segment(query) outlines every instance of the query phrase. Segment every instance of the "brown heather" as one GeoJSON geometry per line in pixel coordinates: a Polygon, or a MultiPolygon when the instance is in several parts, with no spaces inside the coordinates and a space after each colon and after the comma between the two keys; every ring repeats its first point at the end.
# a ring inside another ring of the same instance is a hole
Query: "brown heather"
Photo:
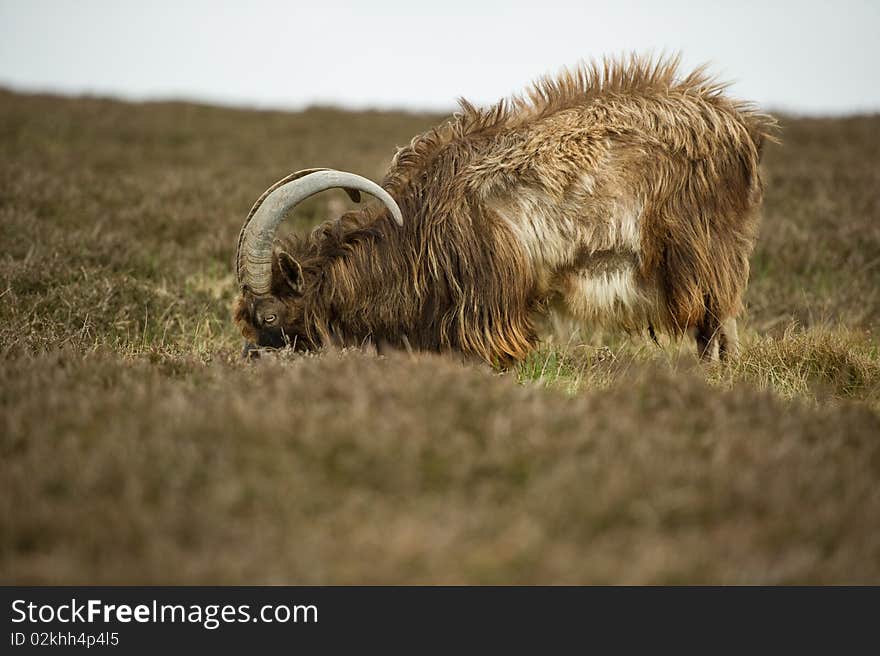
{"type": "Polygon", "coordinates": [[[773,119],[723,95],[723,87],[700,70],[682,77],[677,58],[650,60],[636,57],[590,64],[538,82],[527,95],[481,111],[463,100],[461,114],[416,138],[396,154],[383,184],[402,208],[405,219],[403,229],[394,224],[385,208],[352,212],[323,224],[305,240],[289,240],[280,248],[301,266],[292,265],[294,285],[276,260],[273,282],[272,314],[283,316],[285,325],[268,329],[261,323],[260,298],[245,291],[233,312],[247,338],[268,345],[280,343],[280,330],[300,345],[335,344],[358,346],[368,341],[442,352],[458,351],[486,362],[507,365],[524,359],[538,344],[535,319],[553,303],[584,319],[595,310],[583,307],[582,273],[608,254],[638,255],[636,278],[646,297],[659,296],[657,311],[616,321],[636,331],[647,331],[649,323],[674,335],[696,328],[705,342],[740,312],[763,194],[758,168],[762,145],[776,127],[773,119]],[[640,243],[631,245],[620,238],[623,224],[639,222],[640,243]],[[510,222],[531,222],[532,238],[517,233],[510,222]],[[529,256],[529,239],[536,240],[541,256],[529,256]]]}
{"type": "MultiPolygon", "coordinates": [[[[744,302],[740,355],[727,363],[696,364],[691,344],[603,330],[587,331],[555,323],[538,349],[506,375],[432,354],[373,356],[357,352],[279,355],[249,364],[239,361],[240,335],[228,317],[236,286],[231,265],[238,229],[256,194],[287,172],[320,164],[380,179],[396,146],[442,121],[439,116],[312,109],[299,113],[255,112],[171,103],[145,104],[0,93],[0,486],[0,582],[26,583],[880,583],[880,196],[880,118],[781,119],[784,146],[764,146],[764,213],[744,302]]],[[[344,192],[332,192],[302,204],[298,214],[308,226],[341,214],[348,205],[344,192]]]]}

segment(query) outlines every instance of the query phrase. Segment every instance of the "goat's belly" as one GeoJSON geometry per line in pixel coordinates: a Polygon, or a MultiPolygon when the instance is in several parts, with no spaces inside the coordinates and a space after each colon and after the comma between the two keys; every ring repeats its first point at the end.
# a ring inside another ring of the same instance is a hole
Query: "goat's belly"
{"type": "Polygon", "coordinates": [[[637,260],[634,253],[621,253],[604,251],[587,258],[580,266],[562,276],[558,289],[562,298],[564,309],[577,320],[589,323],[620,327],[629,330],[643,330],[650,321],[656,323],[657,307],[657,293],[653,286],[642,282],[637,270],[637,260]]]}

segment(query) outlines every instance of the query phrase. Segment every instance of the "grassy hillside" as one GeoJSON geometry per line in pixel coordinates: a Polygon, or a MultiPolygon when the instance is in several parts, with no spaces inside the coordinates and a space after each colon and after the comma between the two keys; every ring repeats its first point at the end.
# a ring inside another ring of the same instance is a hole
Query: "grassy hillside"
{"type": "MultiPolygon", "coordinates": [[[[300,113],[255,112],[180,104],[128,104],[102,100],[25,96],[0,91],[0,415],[0,581],[7,583],[271,583],[880,582],[880,163],[880,117],[783,121],[783,145],[768,150],[766,212],[748,293],[741,358],[728,365],[699,366],[689,346],[555,324],[542,349],[515,371],[502,375],[430,355],[377,358],[360,353],[290,354],[248,365],[237,359],[240,340],[228,317],[234,286],[230,261],[239,227],[253,200],[273,181],[294,169],[324,165],[379,178],[394,149],[443,117],[315,109],[300,113]]],[[[312,223],[348,205],[344,193],[331,191],[303,205],[301,216],[312,223]]]]}

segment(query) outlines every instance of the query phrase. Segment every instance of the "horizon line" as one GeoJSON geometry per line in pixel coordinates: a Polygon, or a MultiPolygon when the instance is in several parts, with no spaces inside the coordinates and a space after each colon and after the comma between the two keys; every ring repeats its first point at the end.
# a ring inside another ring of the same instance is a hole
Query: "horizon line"
{"type": "MultiPolygon", "coordinates": [[[[179,92],[134,93],[85,88],[76,90],[60,89],[49,85],[23,84],[0,79],[0,92],[7,92],[18,95],[49,96],[66,99],[95,99],[130,104],[185,104],[245,111],[292,113],[300,113],[317,109],[326,109],[354,113],[376,112],[421,115],[450,115],[460,110],[456,101],[446,106],[409,104],[377,101],[355,102],[336,99],[316,99],[300,102],[277,100],[262,101],[195,93],[179,92]]],[[[880,115],[880,107],[856,107],[848,109],[802,109],[778,105],[760,105],[761,110],[772,114],[794,118],[829,118],[840,119],[880,115]]]]}

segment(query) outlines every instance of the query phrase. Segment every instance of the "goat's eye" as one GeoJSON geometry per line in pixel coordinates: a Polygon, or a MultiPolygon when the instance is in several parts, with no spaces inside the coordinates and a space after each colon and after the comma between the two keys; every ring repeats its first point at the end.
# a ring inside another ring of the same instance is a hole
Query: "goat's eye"
{"type": "Polygon", "coordinates": [[[276,320],[276,315],[274,314],[269,314],[264,317],[264,323],[268,325],[273,324],[276,320]]]}

